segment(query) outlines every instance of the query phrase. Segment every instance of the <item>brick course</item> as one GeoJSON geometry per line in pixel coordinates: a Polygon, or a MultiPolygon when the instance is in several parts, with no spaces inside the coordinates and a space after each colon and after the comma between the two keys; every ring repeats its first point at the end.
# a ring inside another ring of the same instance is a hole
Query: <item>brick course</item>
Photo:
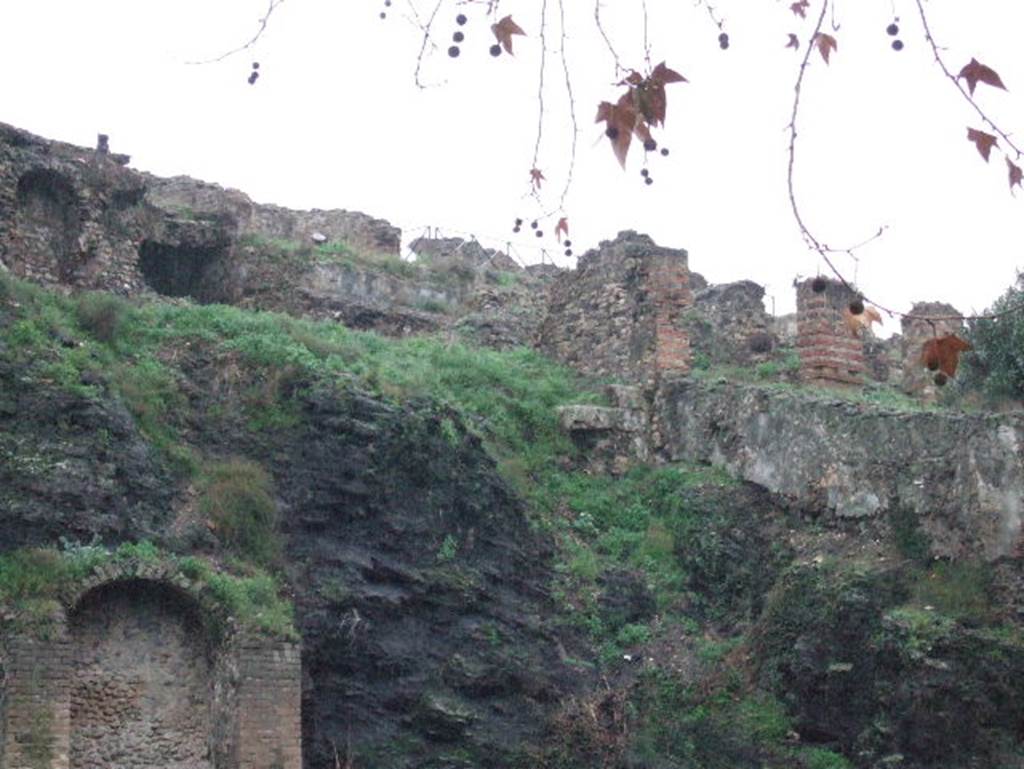
{"type": "Polygon", "coordinates": [[[122,568],[105,567],[67,598],[67,605],[37,638],[28,629],[3,639],[0,655],[0,769],[168,769],[301,769],[301,660],[298,644],[239,631],[213,632],[213,619],[223,631],[225,617],[212,618],[210,605],[196,595],[198,587],[180,578],[170,578],[160,565],[131,564],[122,568]]]}
{"type": "Polygon", "coordinates": [[[863,340],[853,336],[844,319],[844,313],[858,294],[842,283],[817,277],[797,283],[797,346],[800,358],[800,375],[805,382],[822,384],[863,385],[866,368],[863,340]],[[816,282],[825,289],[819,291],[813,290],[816,282]]]}

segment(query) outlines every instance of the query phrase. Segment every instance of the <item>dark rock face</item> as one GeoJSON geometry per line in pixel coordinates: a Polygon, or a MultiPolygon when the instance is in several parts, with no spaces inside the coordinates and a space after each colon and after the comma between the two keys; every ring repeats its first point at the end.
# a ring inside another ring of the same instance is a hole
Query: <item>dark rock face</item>
{"type": "Polygon", "coordinates": [[[839,747],[862,767],[886,766],[902,755],[899,765],[917,769],[952,769],[965,766],[1019,766],[1019,728],[1024,712],[1019,683],[1024,665],[1016,643],[930,614],[927,610],[899,608],[906,599],[905,576],[895,569],[841,573],[804,566],[790,572],[776,587],[754,635],[753,651],[760,681],[789,705],[802,739],[839,747]]]}
{"type": "MultiPolygon", "coordinates": [[[[207,458],[243,456],[262,465],[273,477],[285,546],[284,570],[296,606],[305,678],[303,712],[305,766],[331,769],[348,755],[358,765],[389,767],[435,766],[456,754],[472,756],[479,766],[520,767],[542,743],[549,718],[559,700],[581,688],[588,677],[561,661],[566,649],[585,659],[571,635],[556,635],[549,595],[551,544],[529,528],[522,506],[500,478],[478,440],[459,428],[457,414],[421,402],[397,407],[355,390],[306,382],[294,383],[298,423],[271,433],[252,429],[231,398],[235,395],[217,386],[218,360],[198,348],[181,364],[189,407],[173,417],[175,429],[207,458]]],[[[181,534],[178,523],[189,508],[189,494],[158,452],[142,439],[129,412],[108,394],[88,400],[61,394],[55,387],[22,379],[11,369],[0,369],[0,524],[4,529],[3,548],[56,543],[61,536],[87,543],[95,535],[106,543],[147,538],[188,553],[211,546],[208,539],[181,534]]]]}
{"type": "Polygon", "coordinates": [[[463,433],[457,446],[442,436],[440,421],[453,415],[422,408],[418,410],[390,407],[354,392],[346,396],[318,390],[304,399],[304,427],[274,437],[272,446],[252,446],[253,455],[267,452],[285,510],[289,580],[295,585],[307,688],[304,714],[306,766],[328,768],[350,740],[354,754],[375,766],[425,766],[442,753],[459,747],[489,766],[509,766],[522,759],[524,748],[541,740],[546,714],[576,676],[561,663],[548,626],[547,545],[529,531],[519,504],[502,483],[476,441],[463,433]]]}
{"type": "MultiPolygon", "coordinates": [[[[61,536],[87,542],[96,534],[109,543],[153,537],[168,524],[172,515],[173,479],[156,452],[141,436],[130,413],[117,401],[106,399],[99,401],[76,396],[24,379],[19,370],[0,361],[0,525],[3,529],[3,549],[55,542],[61,536]]],[[[0,334],[4,327],[0,317],[0,334]]]]}

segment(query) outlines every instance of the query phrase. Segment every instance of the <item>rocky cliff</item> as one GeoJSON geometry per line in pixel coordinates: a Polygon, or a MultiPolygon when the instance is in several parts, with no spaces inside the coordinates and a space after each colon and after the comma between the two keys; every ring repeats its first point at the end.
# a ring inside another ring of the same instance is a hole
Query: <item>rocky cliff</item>
{"type": "MultiPolygon", "coordinates": [[[[879,409],[768,385],[794,374],[763,314],[756,285],[707,286],[686,273],[685,256],[630,232],[584,258],[579,276],[524,270],[471,242],[419,241],[415,262],[397,258],[398,234],[385,223],[345,212],[288,212],[191,179],[158,180],[129,170],[120,157],[47,142],[6,126],[0,133],[0,259],[12,274],[0,273],[0,613],[0,752],[0,767],[85,766],[85,755],[123,755],[119,736],[149,730],[124,670],[110,687],[72,693],[68,723],[34,717],[43,694],[19,700],[26,648],[42,655],[55,606],[68,605],[76,641],[63,662],[91,682],[86,644],[118,646],[104,627],[102,605],[114,607],[134,672],[162,641],[145,627],[198,627],[180,591],[215,595],[223,626],[255,629],[300,644],[302,764],[311,769],[485,767],[905,769],[1024,766],[1020,688],[1024,575],[1019,551],[1017,420],[879,409]],[[637,361],[639,387],[613,386],[610,394],[522,345],[538,336],[546,350],[604,378],[637,361]],[[699,377],[678,377],[689,365],[690,328],[699,377]],[[70,755],[53,751],[58,730],[69,736],[70,755]],[[758,386],[717,379],[725,375],[758,379],[758,386]],[[350,327],[389,331],[391,339],[350,327]]],[[[197,645],[182,644],[187,696],[218,713],[245,675],[197,645]],[[198,669],[232,685],[205,693],[198,669]]],[[[196,766],[283,766],[270,750],[205,752],[194,742],[233,743],[211,719],[188,719],[188,736],[157,734],[196,766]]],[[[155,766],[146,751],[127,754],[126,767],[155,766]]],[[[259,657],[274,676],[286,652],[259,657]]]]}

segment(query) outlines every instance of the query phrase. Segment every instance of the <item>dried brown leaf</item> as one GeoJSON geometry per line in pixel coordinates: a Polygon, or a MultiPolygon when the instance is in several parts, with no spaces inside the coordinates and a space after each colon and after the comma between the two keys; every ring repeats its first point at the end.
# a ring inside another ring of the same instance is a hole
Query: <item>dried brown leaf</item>
{"type": "Polygon", "coordinates": [[[617,103],[603,102],[599,105],[596,122],[606,122],[606,133],[611,143],[615,154],[620,163],[624,167],[633,133],[636,128],[638,120],[638,113],[628,92],[621,97],[617,103]]]}
{"type": "Polygon", "coordinates": [[[934,338],[926,342],[922,347],[921,362],[930,370],[938,370],[950,377],[954,377],[959,361],[959,357],[961,352],[973,349],[971,345],[953,334],[948,334],[941,338],[934,338]]]}
{"type": "Polygon", "coordinates": [[[535,189],[539,189],[545,178],[541,170],[533,167],[530,171],[531,184],[535,189]]]}
{"type": "Polygon", "coordinates": [[[519,35],[525,36],[526,33],[513,21],[511,16],[507,15],[491,26],[492,31],[498,41],[503,47],[508,54],[512,55],[512,35],[519,35]]]}
{"type": "Polygon", "coordinates": [[[562,216],[558,221],[555,228],[555,238],[560,240],[563,234],[567,239],[569,235],[569,230],[567,217],[562,216]]]}
{"type": "Polygon", "coordinates": [[[809,7],[809,0],[798,0],[798,2],[791,3],[790,8],[791,11],[802,18],[806,18],[806,12],[809,7]]]}
{"type": "Polygon", "coordinates": [[[1011,191],[1012,192],[1015,186],[1024,188],[1022,185],[1022,181],[1024,181],[1024,173],[1021,168],[1015,164],[1008,158],[1005,159],[1008,167],[1009,183],[1011,191]]]}
{"type": "Polygon", "coordinates": [[[799,40],[796,34],[792,33],[788,33],[788,41],[785,47],[790,48],[797,50],[799,49],[799,40]]]}
{"type": "Polygon", "coordinates": [[[1000,77],[993,69],[979,62],[973,56],[971,61],[961,69],[960,73],[957,75],[957,79],[964,78],[967,82],[970,93],[973,95],[978,81],[1000,89],[1007,90],[1000,77]]]}
{"type": "Polygon", "coordinates": [[[837,42],[834,36],[820,32],[815,35],[814,42],[826,64],[829,64],[830,52],[837,50],[837,42]]]}
{"type": "Polygon", "coordinates": [[[992,147],[997,145],[997,137],[991,134],[978,130],[969,127],[967,136],[968,140],[974,143],[982,157],[988,162],[989,160],[992,147]]]}
{"type": "Polygon", "coordinates": [[[862,313],[855,314],[848,308],[844,308],[844,321],[852,336],[856,338],[860,338],[865,329],[870,330],[872,323],[882,323],[882,318],[878,310],[872,307],[866,307],[862,313]]]}
{"type": "Polygon", "coordinates": [[[667,67],[666,62],[663,61],[654,68],[647,80],[651,83],[657,83],[663,86],[675,82],[689,82],[686,78],[677,72],[667,67]]]}

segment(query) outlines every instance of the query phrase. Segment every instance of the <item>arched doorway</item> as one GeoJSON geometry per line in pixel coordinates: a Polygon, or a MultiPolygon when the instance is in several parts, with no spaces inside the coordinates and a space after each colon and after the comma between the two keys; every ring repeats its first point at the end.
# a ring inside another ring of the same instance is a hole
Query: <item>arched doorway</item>
{"type": "Polygon", "coordinates": [[[212,658],[199,606],[191,596],[167,584],[143,579],[129,579],[103,584],[84,594],[68,616],[72,655],[70,769],[212,769],[212,658]]]}

